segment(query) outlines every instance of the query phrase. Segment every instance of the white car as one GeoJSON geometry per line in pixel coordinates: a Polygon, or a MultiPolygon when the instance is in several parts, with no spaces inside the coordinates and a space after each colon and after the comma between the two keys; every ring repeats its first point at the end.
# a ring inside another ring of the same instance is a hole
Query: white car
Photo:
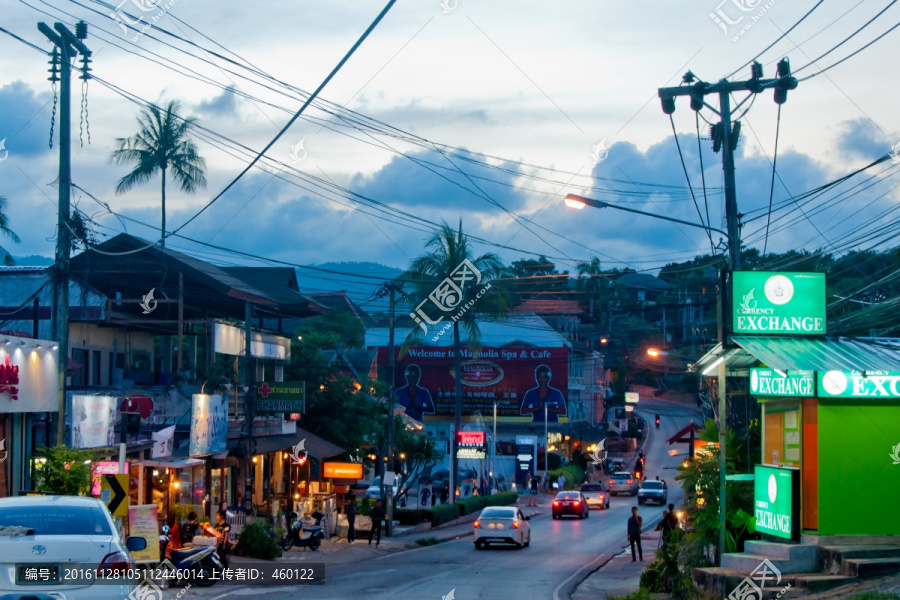
{"type": "MultiPolygon", "coordinates": [[[[381,498],[381,477],[377,476],[372,481],[369,487],[366,491],[365,496],[366,498],[379,499],[381,498]]],[[[399,480],[395,478],[392,486],[386,486],[385,493],[389,493],[395,496],[399,493],[399,480]]]]}
{"type": "Polygon", "coordinates": [[[127,545],[121,541],[107,507],[98,499],[73,496],[26,496],[0,499],[0,595],[45,593],[64,600],[126,600],[135,586],[126,578],[136,565],[129,550],[142,550],[147,546],[144,538],[129,538],[127,545]],[[105,578],[123,583],[97,582],[100,568],[106,574],[105,578]]]}
{"type": "Polygon", "coordinates": [[[484,549],[493,543],[514,544],[518,549],[530,545],[530,532],[529,517],[524,515],[518,507],[513,506],[509,507],[485,507],[474,524],[474,542],[476,549],[484,549]]]}
{"type": "Polygon", "coordinates": [[[586,483],[581,486],[580,490],[585,498],[589,508],[600,508],[601,510],[610,508],[610,495],[606,490],[602,483],[586,483]]]}

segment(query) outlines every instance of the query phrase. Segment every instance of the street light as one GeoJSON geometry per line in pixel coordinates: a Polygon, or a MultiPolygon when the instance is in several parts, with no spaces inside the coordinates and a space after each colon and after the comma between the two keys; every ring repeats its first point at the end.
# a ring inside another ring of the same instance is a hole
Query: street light
{"type": "Polygon", "coordinates": [[[569,194],[564,199],[564,203],[568,207],[580,210],[586,206],[590,206],[596,208],[611,208],[655,218],[669,221],[710,231],[716,232],[728,237],[727,233],[720,229],[679,219],[626,207],[588,198],[579,195],[569,194]]]}
{"type": "Polygon", "coordinates": [[[652,357],[667,356],[669,355],[669,352],[657,349],[652,347],[647,349],[647,354],[652,357]]]}

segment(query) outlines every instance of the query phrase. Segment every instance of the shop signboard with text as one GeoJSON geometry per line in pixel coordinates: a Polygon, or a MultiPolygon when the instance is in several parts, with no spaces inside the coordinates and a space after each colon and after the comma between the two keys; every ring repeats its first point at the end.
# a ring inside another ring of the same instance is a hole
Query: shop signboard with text
{"type": "Polygon", "coordinates": [[[791,371],[785,372],[767,368],[752,368],[750,374],[750,393],[759,396],[804,397],[815,397],[815,373],[811,371],[791,371]]]}
{"type": "MultiPolygon", "coordinates": [[[[548,423],[569,423],[568,390],[568,349],[564,347],[517,347],[483,347],[476,353],[464,347],[461,352],[462,370],[462,415],[464,421],[492,418],[495,402],[497,406],[497,421],[508,423],[544,422],[546,412],[548,423]]],[[[456,385],[454,363],[454,349],[446,347],[412,347],[401,357],[398,349],[395,377],[396,385],[395,402],[406,407],[406,414],[417,421],[448,421],[454,418],[456,385]]],[[[388,365],[387,348],[378,348],[378,365],[388,365]]]]}
{"type": "Polygon", "coordinates": [[[832,398],[900,399],[900,371],[847,371],[833,370],[818,373],[819,397],[832,398]]]}
{"type": "Polygon", "coordinates": [[[58,412],[58,378],[57,370],[58,350],[54,349],[55,343],[51,341],[4,335],[0,343],[0,414],[11,413],[58,412]]]}
{"type": "Polygon", "coordinates": [[[305,413],[305,381],[289,381],[287,382],[265,382],[257,387],[256,400],[256,412],[260,413],[301,414],[305,413]]]}
{"type": "Polygon", "coordinates": [[[324,462],[323,467],[324,477],[328,478],[347,479],[354,479],[358,480],[363,478],[363,465],[359,463],[329,462],[324,462]]]}
{"type": "Polygon", "coordinates": [[[779,538],[795,541],[799,540],[800,526],[800,518],[799,470],[791,468],[782,468],[766,465],[756,465],[754,472],[754,515],[756,519],[756,530],[764,534],[779,538]]]}
{"type": "Polygon", "coordinates": [[[733,332],[741,334],[764,335],[826,335],[825,273],[808,273],[737,271],[733,273],[732,292],[733,332]]]}

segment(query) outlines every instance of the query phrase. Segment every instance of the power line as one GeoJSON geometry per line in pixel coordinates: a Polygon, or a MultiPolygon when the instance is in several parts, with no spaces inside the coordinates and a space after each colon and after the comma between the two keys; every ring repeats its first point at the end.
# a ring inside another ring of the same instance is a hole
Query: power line
{"type": "Polygon", "coordinates": [[[771,217],[772,205],[774,190],[774,185],[776,174],[776,169],[779,137],[780,133],[780,126],[782,106],[779,103],[777,113],[775,143],[774,147],[772,165],[772,174],[770,182],[770,194],[768,206],[765,238],[763,250],[763,258],[766,253],[769,234],[769,229],[771,217]]]}

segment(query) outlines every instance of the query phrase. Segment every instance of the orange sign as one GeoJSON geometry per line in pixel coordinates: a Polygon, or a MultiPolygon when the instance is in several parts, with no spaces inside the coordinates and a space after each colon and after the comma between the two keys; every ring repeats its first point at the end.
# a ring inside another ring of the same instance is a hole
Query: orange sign
{"type": "Polygon", "coordinates": [[[350,463],[324,462],[324,477],[328,478],[351,479],[363,479],[363,467],[361,463],[350,463]]]}

